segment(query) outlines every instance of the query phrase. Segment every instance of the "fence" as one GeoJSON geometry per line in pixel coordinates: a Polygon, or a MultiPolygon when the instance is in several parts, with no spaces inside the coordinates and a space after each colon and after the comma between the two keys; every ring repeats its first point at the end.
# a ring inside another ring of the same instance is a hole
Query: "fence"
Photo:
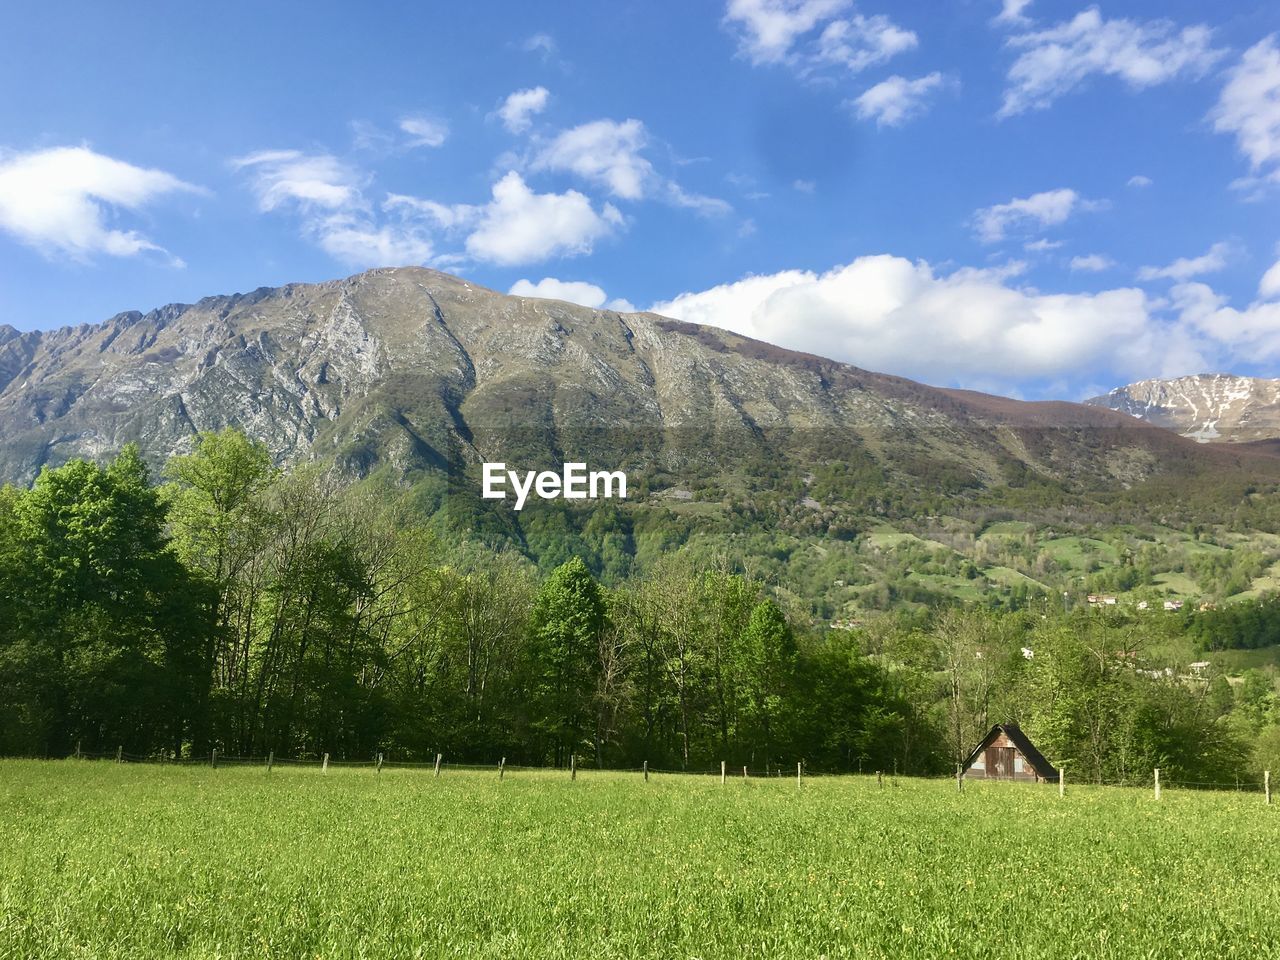
{"type": "MultiPolygon", "coordinates": [[[[577,779],[577,758],[572,756],[568,768],[508,764],[504,756],[495,764],[446,762],[443,754],[437,754],[434,761],[387,761],[382,752],[367,760],[333,760],[327,752],[318,759],[278,758],[272,752],[265,756],[226,756],[213,749],[208,757],[174,757],[126,753],[121,746],[113,752],[85,752],[78,747],[68,759],[109,760],[119,763],[146,763],[193,766],[262,766],[269,773],[275,766],[318,767],[324,773],[330,768],[370,768],[380,774],[384,768],[431,771],[436,778],[450,770],[495,772],[502,781],[508,772],[566,773],[572,781],[577,779]]],[[[1155,800],[1161,800],[1163,792],[1170,789],[1258,792],[1267,806],[1272,804],[1271,775],[1268,769],[1261,779],[1238,778],[1233,781],[1198,781],[1171,779],[1156,767],[1149,782],[1155,800]]],[[[647,783],[651,774],[689,776],[718,776],[722,785],[733,779],[779,779],[792,776],[778,764],[753,773],[748,766],[729,768],[727,761],[721,761],[719,769],[673,769],[652,767],[646,760],[640,768],[603,768],[599,772],[618,774],[629,773],[640,774],[647,783]]],[[[794,775],[797,788],[801,788],[805,779],[854,776],[851,772],[810,770],[803,761],[797,761],[794,775]]],[[[1131,781],[1085,780],[1079,785],[1141,788],[1142,784],[1131,781]]],[[[1059,797],[1065,797],[1067,784],[1066,769],[1060,769],[1057,784],[1059,797]]],[[[958,767],[955,778],[957,791],[964,792],[964,771],[958,767]]],[[[886,777],[885,771],[875,771],[877,787],[884,789],[886,777]]],[[[896,787],[900,776],[895,769],[888,777],[890,788],[896,787]]],[[[981,781],[987,783],[1001,783],[993,779],[981,781]]],[[[938,778],[905,777],[914,780],[938,778]]]]}

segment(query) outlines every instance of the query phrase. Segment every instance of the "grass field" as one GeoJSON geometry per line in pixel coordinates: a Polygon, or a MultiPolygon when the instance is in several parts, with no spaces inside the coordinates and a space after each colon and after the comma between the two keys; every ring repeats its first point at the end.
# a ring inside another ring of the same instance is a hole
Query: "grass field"
{"type": "Polygon", "coordinates": [[[423,771],[291,768],[185,768],[86,762],[0,761],[0,958],[295,957],[1272,957],[1280,954],[1280,807],[1266,808],[1257,794],[1167,792],[1159,803],[1145,790],[1075,786],[1060,800],[1054,787],[969,783],[961,796],[952,783],[904,780],[877,790],[874,778],[783,779],[719,782],[719,778],[583,773],[575,783],[556,773],[447,771],[438,781],[423,771]]]}

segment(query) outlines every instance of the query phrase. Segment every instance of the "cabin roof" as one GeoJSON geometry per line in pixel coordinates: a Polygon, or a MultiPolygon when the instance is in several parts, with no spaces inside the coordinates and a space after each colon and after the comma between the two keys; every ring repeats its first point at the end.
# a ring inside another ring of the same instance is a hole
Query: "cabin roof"
{"type": "Polygon", "coordinates": [[[1037,775],[1046,780],[1057,780],[1058,772],[1015,723],[1003,723],[994,725],[983,739],[974,749],[964,763],[964,769],[968,770],[978,756],[1003,732],[1031,766],[1037,775]]]}

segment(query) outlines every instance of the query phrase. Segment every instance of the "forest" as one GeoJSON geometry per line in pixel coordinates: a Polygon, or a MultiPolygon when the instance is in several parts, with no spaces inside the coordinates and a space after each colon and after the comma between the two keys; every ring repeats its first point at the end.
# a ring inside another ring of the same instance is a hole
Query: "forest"
{"type": "Polygon", "coordinates": [[[1280,766],[1280,710],[1272,678],[1254,669],[1239,684],[1168,659],[1171,640],[1206,650],[1274,644],[1277,605],[1268,598],[1198,615],[1162,617],[1045,603],[1010,606],[958,602],[902,607],[846,629],[833,627],[748,562],[690,545],[638,554],[621,541],[612,505],[584,521],[582,535],[596,537],[596,562],[590,565],[567,544],[553,567],[514,548],[459,534],[458,516],[441,525],[418,493],[389,482],[343,483],[317,465],[281,472],[264,447],[229,429],[201,436],[192,453],[172,458],[156,478],[131,446],[105,466],[78,460],[44,471],[31,489],[0,488],[0,755],[56,756],[116,749],[153,757],[248,756],[429,759],[439,752],[456,761],[559,765],[706,770],[726,762],[764,772],[806,763],[813,771],[947,774],[994,722],[1018,721],[1051,759],[1096,782],[1142,782],[1155,766],[1186,782],[1226,782],[1280,766]]]}

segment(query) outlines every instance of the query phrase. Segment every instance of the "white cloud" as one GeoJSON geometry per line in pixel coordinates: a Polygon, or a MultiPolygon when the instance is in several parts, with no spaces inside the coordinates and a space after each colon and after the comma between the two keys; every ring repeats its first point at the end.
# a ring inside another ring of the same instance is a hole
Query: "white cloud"
{"type": "Polygon", "coordinates": [[[1168,20],[1139,21],[1124,19],[1104,20],[1097,7],[1091,7],[1067,22],[1045,30],[1013,36],[1007,42],[1010,47],[1021,51],[1008,73],[1008,81],[999,115],[1005,118],[1028,110],[1042,109],[1096,75],[1118,77],[1137,90],[1164,83],[1182,75],[1201,77],[1225,52],[1211,46],[1212,30],[1202,25],[1179,29],[1168,20]]]}
{"type": "Polygon", "coordinates": [[[1153,183],[1152,179],[1144,175],[1139,174],[1131,177],[1127,182],[1127,186],[1137,188],[1145,188],[1151,186],[1153,183]]]}
{"type": "Polygon", "coordinates": [[[871,87],[852,102],[859,118],[869,120],[873,118],[878,126],[899,126],[927,110],[928,95],[944,83],[942,73],[935,72],[914,80],[895,75],[871,87]]]}
{"type": "MultiPolygon", "coordinates": [[[[1014,285],[1018,264],[992,269],[961,268],[945,275],[926,262],[883,255],[863,257],[824,273],[796,270],[753,276],[653,305],[653,312],[727,329],[793,349],[816,353],[866,368],[936,382],[1014,394],[1031,380],[1053,385],[1054,392],[1092,395],[1091,384],[1183,375],[1214,369],[1280,361],[1280,300],[1260,300],[1238,310],[1203,282],[1175,284],[1168,299],[1151,297],[1136,287],[1077,294],[1053,294],[1014,285]]],[[[1261,285],[1280,296],[1280,263],[1261,285]]]]}
{"type": "Polygon", "coordinates": [[[723,22],[738,38],[739,54],[755,65],[786,63],[803,76],[825,69],[838,68],[855,74],[918,46],[918,35],[899,26],[883,15],[841,17],[852,8],[852,0],[729,0],[723,22]]]}
{"type": "Polygon", "coordinates": [[[537,155],[533,169],[547,169],[571,172],[587,180],[603,185],[615,196],[630,200],[640,199],[656,175],[651,163],[640,154],[648,141],[647,131],[641,121],[633,119],[618,122],[606,119],[586,123],[562,132],[537,155]]]}
{"type": "MultiPolygon", "coordinates": [[[[0,154],[0,228],[46,255],[63,254],[83,261],[95,254],[128,257],[146,251],[167,252],[136,231],[110,228],[107,224],[113,210],[138,211],[162,195],[178,192],[202,192],[165,171],[140,167],[97,153],[87,147],[60,147],[27,153],[0,154]]],[[[182,265],[178,258],[170,258],[175,265],[182,265]]]]}
{"type": "Polygon", "coordinates": [[[1035,194],[1025,198],[1016,198],[1008,202],[981,209],[975,212],[973,222],[979,238],[984,242],[993,243],[1002,241],[1011,229],[1043,228],[1064,223],[1076,210],[1091,210],[1101,208],[1101,203],[1084,199],[1075,191],[1067,187],[1035,194]]]}
{"type": "Polygon", "coordinates": [[[941,276],[927,263],[884,255],[863,257],[823,274],[795,270],[744,279],[653,305],[653,312],[728,329],[795,349],[813,352],[868,368],[936,382],[997,385],[1007,389],[1025,379],[1094,376],[1106,371],[1122,376],[1196,368],[1202,359],[1195,345],[1179,334],[1162,329],[1151,315],[1152,303],[1140,288],[1115,289],[1089,294],[1044,294],[1009,286],[1015,269],[962,269],[941,276]]]}
{"type": "Polygon", "coordinates": [[[1019,25],[1024,24],[1029,20],[1023,11],[1031,4],[1032,0],[1003,0],[1001,12],[994,18],[995,23],[1019,25]]]}
{"type": "Polygon", "coordinates": [[[1031,252],[1045,252],[1059,248],[1063,245],[1061,241],[1054,241],[1046,238],[1042,238],[1024,243],[1024,249],[1031,252]]]}
{"type": "Polygon", "coordinates": [[[738,34],[739,52],[754,64],[781,62],[788,57],[796,40],[850,5],[850,0],[729,0],[724,19],[738,34]]]}
{"type": "Polygon", "coordinates": [[[602,118],[561,132],[538,152],[532,163],[533,170],[550,170],[571,173],[587,181],[604,187],[612,195],[624,200],[659,199],[681,208],[691,209],[702,215],[722,215],[732,211],[731,205],[720,199],[689,192],[673,181],[661,177],[642,152],[649,143],[648,131],[640,120],[630,119],[620,122],[602,118]]]}
{"type": "Polygon", "coordinates": [[[514,134],[522,134],[530,128],[533,116],[542,112],[547,106],[549,99],[549,92],[545,87],[539,86],[534,88],[518,90],[510,94],[498,109],[497,114],[508,131],[514,134]]]}
{"type": "Polygon", "coordinates": [[[492,201],[484,208],[475,229],[466,239],[465,250],[475,258],[500,265],[516,265],[537,262],[556,256],[571,256],[589,253],[596,241],[608,235],[623,222],[621,214],[608,203],[597,212],[585,195],[573,190],[560,194],[537,194],[531,191],[517,172],[508,173],[494,185],[492,201]]]}
{"type": "Polygon", "coordinates": [[[1103,272],[1114,267],[1115,263],[1111,258],[1100,254],[1090,254],[1071,258],[1069,265],[1071,270],[1078,272],[1103,272]]]}
{"type": "Polygon", "coordinates": [[[793,181],[792,186],[796,191],[807,194],[813,194],[816,189],[816,184],[813,180],[803,179],[797,179],[793,181]]]}
{"type": "MultiPolygon", "coordinates": [[[[1272,34],[1245,52],[1240,61],[1227,72],[1228,79],[1210,116],[1216,131],[1235,134],[1239,149],[1249,160],[1251,167],[1255,172],[1280,163],[1280,51],[1272,34]]],[[[1280,171],[1273,171],[1270,179],[1280,178],[1280,171]]]]}
{"type": "Polygon", "coordinates": [[[1163,267],[1147,266],[1140,268],[1138,275],[1139,280],[1148,281],[1166,279],[1181,282],[1192,278],[1224,269],[1232,250],[1231,245],[1225,242],[1217,242],[1206,253],[1198,257],[1190,258],[1180,258],[1163,267]]]}
{"type": "Polygon", "coordinates": [[[916,47],[919,40],[914,32],[900,28],[883,15],[868,17],[857,15],[847,20],[835,20],[824,29],[819,37],[816,57],[821,61],[841,66],[854,73],[885,62],[896,55],[916,47]]]}
{"type": "Polygon", "coordinates": [[[1280,298],[1280,261],[1276,261],[1264,274],[1259,283],[1258,293],[1261,298],[1268,299],[1280,298]]]}
{"type": "Polygon", "coordinates": [[[560,300],[592,308],[599,308],[607,301],[607,295],[603,289],[591,283],[580,281],[565,281],[551,277],[545,277],[536,284],[527,279],[519,279],[507,292],[512,295],[560,300]]]}
{"type": "Polygon", "coordinates": [[[343,218],[336,218],[317,225],[316,238],[321,248],[340,262],[360,267],[419,265],[432,259],[433,246],[429,237],[420,230],[389,225],[375,227],[366,221],[343,218]]]}
{"type": "Polygon", "coordinates": [[[1193,282],[1176,285],[1170,293],[1179,314],[1179,322],[1186,328],[1218,345],[1229,362],[1268,363],[1280,361],[1280,302],[1256,302],[1241,310],[1229,306],[1225,297],[1220,296],[1204,283],[1193,282]]]}
{"type": "Polygon", "coordinates": [[[443,122],[429,117],[403,117],[399,123],[400,130],[409,136],[408,145],[412,147],[424,146],[433,148],[441,146],[447,139],[449,132],[449,127],[443,122]]]}
{"type": "Polygon", "coordinates": [[[419,264],[432,259],[433,247],[429,233],[416,224],[407,222],[379,224],[362,191],[367,179],[363,174],[329,154],[307,154],[294,150],[260,151],[232,161],[234,168],[248,172],[261,212],[292,211],[299,219],[302,234],[339,262],[352,267],[365,267],[419,264]]]}
{"type": "Polygon", "coordinates": [[[604,290],[597,285],[581,281],[564,281],[551,277],[546,277],[536,283],[526,279],[518,280],[507,292],[512,295],[560,300],[596,309],[604,308],[619,312],[635,312],[635,307],[631,302],[623,298],[608,299],[604,290]]]}
{"type": "Polygon", "coordinates": [[[253,177],[252,187],[257,195],[260,211],[269,212],[291,203],[304,207],[337,210],[360,204],[360,176],[332,155],[324,154],[308,155],[296,150],[261,151],[233,160],[231,165],[238,170],[249,170],[253,177]]]}
{"type": "Polygon", "coordinates": [[[544,32],[538,32],[525,39],[521,45],[522,49],[527,52],[537,53],[545,61],[554,56],[558,50],[558,46],[555,40],[551,35],[544,32]]]}

